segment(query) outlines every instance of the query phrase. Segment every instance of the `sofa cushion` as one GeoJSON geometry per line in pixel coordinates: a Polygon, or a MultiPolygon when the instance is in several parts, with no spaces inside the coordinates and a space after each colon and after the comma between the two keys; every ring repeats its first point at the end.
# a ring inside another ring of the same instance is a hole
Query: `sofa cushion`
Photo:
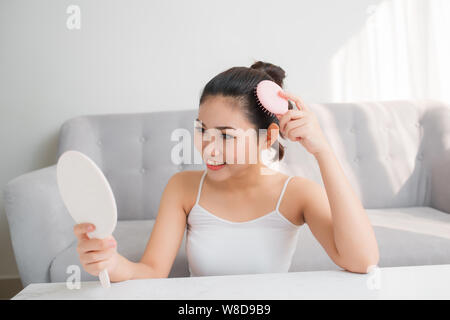
{"type": "MultiPolygon", "coordinates": [[[[440,264],[450,264],[450,214],[439,211],[429,207],[404,207],[402,208],[374,209],[365,209],[368,215],[373,227],[378,244],[380,253],[379,267],[387,267],[421,265],[440,264]]],[[[306,224],[300,231],[299,240],[290,271],[308,271],[341,269],[333,263],[319,243],[312,234],[309,228],[306,224]]]]}
{"type": "MultiPolygon", "coordinates": [[[[428,207],[407,207],[405,208],[373,209],[366,210],[373,226],[380,250],[380,260],[378,266],[383,267],[438,264],[450,264],[450,214],[445,213],[428,207]]],[[[312,234],[306,223],[299,231],[299,240],[293,260],[289,271],[337,270],[342,268],[335,265],[312,234]]],[[[118,244],[117,251],[132,261],[139,261],[144,251],[154,224],[154,220],[143,220],[119,221],[113,234],[118,244]]],[[[58,254],[52,262],[50,270],[50,278],[52,282],[65,282],[69,275],[66,271],[69,265],[80,265],[82,281],[92,281],[98,279],[83,270],[79,262],[75,241],[67,248],[58,254]]],[[[185,232],[183,240],[171,271],[168,277],[188,277],[189,273],[185,251],[185,232]]]]}

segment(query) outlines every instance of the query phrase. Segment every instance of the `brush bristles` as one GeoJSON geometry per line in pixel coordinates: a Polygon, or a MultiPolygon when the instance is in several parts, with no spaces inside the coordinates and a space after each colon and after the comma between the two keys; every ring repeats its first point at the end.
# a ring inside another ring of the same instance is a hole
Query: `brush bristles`
{"type": "Polygon", "coordinates": [[[275,114],[266,109],[262,104],[259,99],[257,93],[257,89],[255,86],[254,91],[254,95],[255,95],[258,106],[260,107],[262,111],[272,117],[276,116],[275,115],[275,114]]]}

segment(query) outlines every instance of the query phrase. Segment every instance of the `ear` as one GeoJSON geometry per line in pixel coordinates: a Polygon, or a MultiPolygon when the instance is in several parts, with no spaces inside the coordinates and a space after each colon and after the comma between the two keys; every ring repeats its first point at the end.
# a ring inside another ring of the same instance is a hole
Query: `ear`
{"type": "Polygon", "coordinates": [[[279,126],[275,123],[274,122],[270,124],[267,130],[267,148],[270,148],[277,140],[279,136],[279,126]]]}

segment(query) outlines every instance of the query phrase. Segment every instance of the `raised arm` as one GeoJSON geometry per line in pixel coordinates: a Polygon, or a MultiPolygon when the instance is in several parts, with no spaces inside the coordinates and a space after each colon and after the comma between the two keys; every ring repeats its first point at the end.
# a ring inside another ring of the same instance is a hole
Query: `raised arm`
{"type": "Polygon", "coordinates": [[[355,194],[342,171],[338,162],[333,153],[331,152],[317,157],[324,182],[325,188],[313,181],[309,181],[308,187],[304,189],[306,193],[306,198],[303,216],[311,231],[333,261],[339,266],[351,272],[367,273],[369,267],[378,264],[379,252],[374,232],[369,219],[361,203],[355,194]]]}
{"type": "Polygon", "coordinates": [[[280,91],[279,93],[282,97],[294,101],[297,108],[290,110],[282,116],[279,122],[281,132],[292,141],[298,141],[309,153],[313,154],[318,162],[325,188],[312,181],[308,187],[303,189],[307,193],[306,202],[303,212],[303,219],[309,226],[312,232],[324,248],[332,260],[338,265],[350,271],[361,273],[369,272],[368,267],[378,264],[379,256],[378,247],[372,226],[362,204],[354,192],[322,130],[317,118],[310,108],[298,97],[288,93],[280,91]]]}

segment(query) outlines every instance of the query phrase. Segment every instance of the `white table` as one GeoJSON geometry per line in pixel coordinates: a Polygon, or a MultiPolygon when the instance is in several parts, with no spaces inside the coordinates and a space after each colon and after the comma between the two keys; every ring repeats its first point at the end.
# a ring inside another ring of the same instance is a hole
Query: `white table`
{"type": "Polygon", "coordinates": [[[450,299],[450,264],[448,265],[438,265],[380,268],[367,274],[359,274],[342,271],[297,272],[198,277],[131,280],[112,284],[112,288],[106,289],[102,288],[99,282],[81,282],[81,289],[68,289],[66,283],[50,283],[30,284],[12,299],[165,299],[208,300],[225,299],[239,300],[246,299],[268,299],[272,300],[283,299],[450,299]]]}

